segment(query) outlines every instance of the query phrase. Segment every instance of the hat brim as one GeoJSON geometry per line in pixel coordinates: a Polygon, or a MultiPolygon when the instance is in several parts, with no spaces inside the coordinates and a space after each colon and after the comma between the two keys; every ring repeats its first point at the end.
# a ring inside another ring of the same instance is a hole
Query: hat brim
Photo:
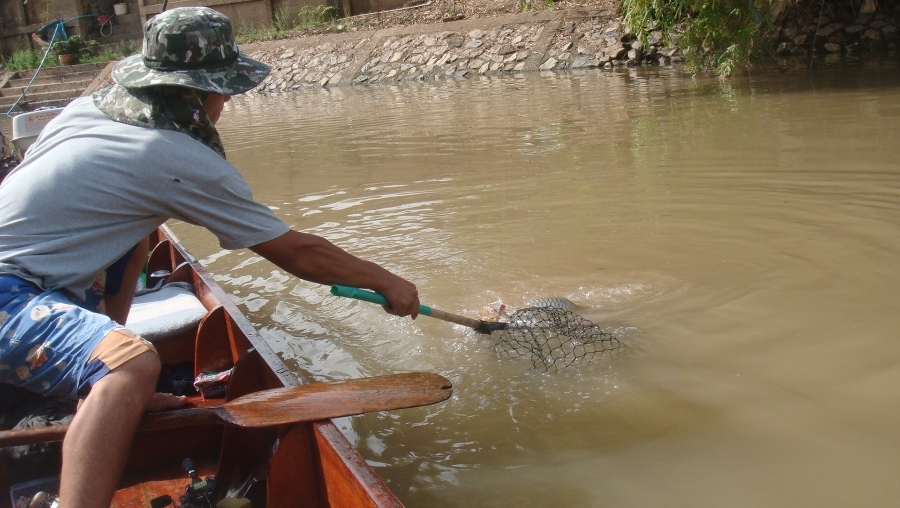
{"type": "Polygon", "coordinates": [[[240,53],[237,60],[228,65],[217,68],[170,71],[149,68],[144,63],[141,54],[136,54],[121,61],[111,73],[113,80],[120,85],[129,88],[143,88],[163,85],[184,87],[226,95],[233,95],[243,93],[252,89],[260,84],[270,72],[269,66],[240,53]]]}

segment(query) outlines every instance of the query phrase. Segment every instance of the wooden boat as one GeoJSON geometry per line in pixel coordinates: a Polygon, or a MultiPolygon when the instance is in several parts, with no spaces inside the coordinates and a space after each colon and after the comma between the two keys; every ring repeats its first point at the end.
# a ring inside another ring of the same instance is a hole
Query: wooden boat
{"type": "MultiPolygon", "coordinates": [[[[259,428],[247,428],[208,421],[181,428],[138,432],[134,440],[123,479],[112,503],[112,507],[185,506],[179,501],[192,481],[182,464],[185,459],[192,459],[198,479],[213,477],[222,490],[238,491],[254,507],[394,507],[403,506],[330,419],[315,422],[259,428]]],[[[224,400],[231,401],[238,397],[263,390],[297,385],[295,377],[202,266],[183,247],[168,228],[163,227],[151,237],[152,252],[149,256],[147,274],[162,270],[171,272],[166,282],[187,282],[205,309],[205,314],[197,326],[154,341],[164,366],[192,362],[194,373],[232,369],[224,400]]],[[[189,397],[189,405],[202,406],[221,404],[223,400],[205,400],[197,394],[189,397]]],[[[0,466],[0,494],[11,491],[7,472],[0,466]]],[[[9,496],[0,495],[0,507],[12,502],[9,496]]]]}

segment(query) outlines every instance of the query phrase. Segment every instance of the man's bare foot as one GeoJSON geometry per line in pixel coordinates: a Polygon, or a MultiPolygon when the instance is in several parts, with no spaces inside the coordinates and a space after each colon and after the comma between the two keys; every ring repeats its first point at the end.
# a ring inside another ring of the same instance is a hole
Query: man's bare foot
{"type": "Polygon", "coordinates": [[[146,412],[155,412],[179,408],[184,406],[186,403],[186,397],[182,396],[177,396],[167,393],[158,393],[160,392],[154,394],[153,398],[147,408],[146,412]]]}

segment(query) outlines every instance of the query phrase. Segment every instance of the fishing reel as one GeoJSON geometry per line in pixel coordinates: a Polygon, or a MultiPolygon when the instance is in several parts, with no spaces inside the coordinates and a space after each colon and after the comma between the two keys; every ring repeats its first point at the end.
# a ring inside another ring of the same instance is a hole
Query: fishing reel
{"type": "Polygon", "coordinates": [[[219,486],[214,477],[209,476],[201,480],[191,459],[187,458],[182,462],[182,466],[189,475],[191,479],[191,483],[185,488],[185,493],[180,498],[182,508],[214,508],[219,498],[219,486]]]}

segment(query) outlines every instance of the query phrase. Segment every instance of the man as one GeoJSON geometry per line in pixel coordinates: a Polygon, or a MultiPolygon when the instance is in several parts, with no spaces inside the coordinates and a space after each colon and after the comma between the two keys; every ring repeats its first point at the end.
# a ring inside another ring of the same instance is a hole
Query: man
{"type": "Polygon", "coordinates": [[[146,23],[143,52],[120,62],[113,72],[114,86],[74,102],[46,127],[21,164],[0,186],[0,381],[52,396],[80,398],[80,405],[64,442],[60,500],[65,508],[108,507],[118,481],[135,428],[144,412],[181,406],[183,399],[154,392],[161,365],[153,347],[121,326],[146,252],[143,239],[167,219],[174,218],[207,227],[227,249],[248,248],[302,279],[324,284],[339,283],[369,288],[385,294],[391,314],[416,317],[419,303],[416,286],[380,267],[349,254],[320,237],[293,231],[265,206],[255,202],[241,175],[226,159],[215,125],[229,96],[252,89],[267,76],[268,67],[239,53],[228,18],[208,8],[178,8],[160,14],[146,23]]]}

